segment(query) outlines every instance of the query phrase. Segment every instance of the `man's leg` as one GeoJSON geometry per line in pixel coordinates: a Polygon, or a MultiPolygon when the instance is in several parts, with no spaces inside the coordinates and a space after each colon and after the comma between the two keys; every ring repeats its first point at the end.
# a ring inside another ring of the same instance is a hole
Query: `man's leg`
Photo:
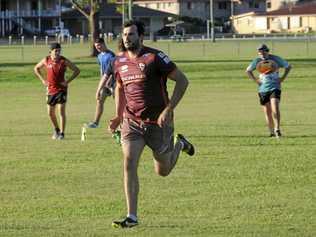
{"type": "Polygon", "coordinates": [[[58,136],[60,131],[56,115],[55,110],[55,104],[54,106],[50,105],[47,105],[47,111],[51,122],[54,128],[54,133],[52,138],[55,139],[57,139],[58,136]]]}
{"type": "Polygon", "coordinates": [[[66,103],[62,103],[64,104],[59,104],[60,121],[61,127],[61,134],[64,134],[65,129],[66,125],[66,103]]]}
{"type": "Polygon", "coordinates": [[[48,113],[50,119],[55,129],[58,128],[59,128],[59,127],[55,111],[55,106],[47,105],[48,113]]]}
{"type": "Polygon", "coordinates": [[[279,109],[280,100],[277,98],[271,98],[270,100],[271,106],[272,116],[274,124],[274,129],[276,133],[276,136],[280,136],[280,107],[279,109]]]}
{"type": "Polygon", "coordinates": [[[102,98],[101,100],[97,100],[96,103],[96,108],[94,120],[94,123],[98,125],[99,123],[104,110],[104,104],[106,97],[102,98]]]}
{"type": "Polygon", "coordinates": [[[158,154],[154,152],[153,154],[154,156],[155,171],[158,175],[163,176],[168,176],[171,172],[172,170],[175,166],[177,162],[180,152],[183,148],[183,144],[182,144],[179,139],[174,146],[174,149],[170,152],[163,154],[158,154]]]}
{"type": "Polygon", "coordinates": [[[124,186],[127,208],[127,214],[129,215],[131,214],[137,216],[137,200],[139,189],[139,184],[137,170],[140,157],[145,145],[144,139],[139,139],[132,141],[123,141],[122,146],[124,161],[124,186]]]}
{"type": "Polygon", "coordinates": [[[124,140],[122,143],[122,147],[124,162],[124,187],[127,209],[127,216],[124,220],[118,221],[114,221],[112,224],[113,227],[118,228],[129,228],[138,225],[137,218],[137,208],[139,188],[139,183],[137,171],[140,157],[145,145],[145,141],[141,137],[136,140],[124,140]]]}
{"type": "Polygon", "coordinates": [[[267,124],[271,137],[274,133],[274,122],[272,117],[272,113],[271,106],[270,102],[267,103],[263,105],[262,106],[265,117],[266,123],[267,124]]]}
{"type": "Polygon", "coordinates": [[[87,124],[87,127],[90,128],[98,128],[100,120],[104,110],[104,105],[106,98],[108,95],[108,90],[107,92],[106,88],[103,88],[100,93],[101,93],[100,97],[101,98],[96,100],[96,107],[95,112],[94,121],[91,122],[87,124]]]}

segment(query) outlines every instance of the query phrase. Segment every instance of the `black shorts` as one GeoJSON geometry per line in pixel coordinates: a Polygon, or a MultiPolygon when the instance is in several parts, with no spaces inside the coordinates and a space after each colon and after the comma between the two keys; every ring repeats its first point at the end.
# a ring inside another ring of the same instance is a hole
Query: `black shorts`
{"type": "Polygon", "coordinates": [[[55,106],[57,104],[63,104],[67,102],[67,92],[65,91],[61,91],[53,95],[47,95],[47,103],[48,105],[55,106]]]}
{"type": "Polygon", "coordinates": [[[280,100],[281,98],[281,90],[275,89],[275,90],[267,92],[258,93],[259,98],[261,106],[262,105],[266,105],[264,104],[269,103],[271,98],[276,98],[280,100]]]}

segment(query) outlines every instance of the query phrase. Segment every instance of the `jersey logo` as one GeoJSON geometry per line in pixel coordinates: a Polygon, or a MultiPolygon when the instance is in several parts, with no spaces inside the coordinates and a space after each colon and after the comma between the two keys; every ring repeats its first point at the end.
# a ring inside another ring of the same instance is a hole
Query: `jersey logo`
{"type": "Polygon", "coordinates": [[[124,73],[128,71],[128,65],[123,65],[123,67],[122,65],[120,69],[122,73],[124,73]]]}
{"type": "Polygon", "coordinates": [[[272,60],[264,60],[260,61],[256,66],[256,69],[262,74],[269,74],[277,71],[278,70],[278,66],[276,62],[272,60]]]}
{"type": "Polygon", "coordinates": [[[127,58],[125,57],[121,57],[123,58],[119,58],[119,62],[126,62],[127,60],[127,58]]]}
{"type": "Polygon", "coordinates": [[[170,61],[169,57],[162,52],[159,52],[158,55],[162,60],[163,58],[163,60],[166,64],[170,63],[170,61]]]}
{"type": "Polygon", "coordinates": [[[139,63],[138,65],[141,71],[144,71],[145,67],[145,64],[143,63],[139,63]]]}

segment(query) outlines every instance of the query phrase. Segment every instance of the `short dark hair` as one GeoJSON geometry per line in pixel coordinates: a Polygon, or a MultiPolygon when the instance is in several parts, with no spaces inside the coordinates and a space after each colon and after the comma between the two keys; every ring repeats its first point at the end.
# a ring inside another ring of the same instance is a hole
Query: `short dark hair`
{"type": "Polygon", "coordinates": [[[105,44],[105,42],[103,38],[98,38],[96,39],[95,39],[94,43],[100,43],[105,44]]]}
{"type": "Polygon", "coordinates": [[[144,35],[145,33],[145,27],[143,22],[134,20],[130,20],[126,22],[125,22],[123,27],[125,28],[129,27],[133,25],[135,25],[137,28],[138,35],[144,35]]]}
{"type": "Polygon", "coordinates": [[[267,45],[263,44],[259,45],[260,46],[256,49],[259,51],[260,49],[260,51],[264,51],[269,52],[269,49],[267,45]]]}
{"type": "Polygon", "coordinates": [[[50,45],[50,50],[59,49],[61,49],[61,47],[60,43],[56,42],[52,43],[50,45]]]}

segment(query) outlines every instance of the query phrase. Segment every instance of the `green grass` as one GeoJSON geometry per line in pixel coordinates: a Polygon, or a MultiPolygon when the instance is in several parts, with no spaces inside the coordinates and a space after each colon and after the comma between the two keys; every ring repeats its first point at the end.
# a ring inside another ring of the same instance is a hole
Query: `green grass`
{"type": "MultiPolygon", "coordinates": [[[[66,139],[61,142],[51,140],[51,128],[46,114],[45,91],[40,82],[33,77],[32,69],[38,55],[23,63],[4,62],[0,68],[0,236],[195,236],[258,236],[311,237],[316,235],[315,175],[316,135],[315,79],[316,73],[316,59],[290,57],[293,70],[284,85],[281,103],[283,138],[279,140],[267,138],[263,115],[257,99],[255,84],[247,79],[244,71],[251,58],[231,61],[224,59],[229,56],[225,54],[215,60],[193,60],[188,57],[175,57],[178,65],[190,79],[190,86],[183,100],[176,110],[176,130],[188,136],[196,146],[197,154],[193,159],[182,155],[171,175],[165,178],[158,177],[154,172],[150,149],[146,149],[139,166],[140,185],[139,214],[141,226],[130,230],[118,230],[110,228],[111,221],[125,214],[125,204],[122,181],[122,158],[120,148],[106,131],[105,121],[100,129],[88,130],[87,139],[83,144],[80,140],[81,125],[93,117],[95,105],[94,95],[98,79],[98,68],[94,59],[84,57],[75,51],[70,56],[81,68],[82,74],[70,85],[66,139]]],[[[109,120],[114,112],[114,101],[110,98],[105,105],[104,121],[109,120]]]]}

